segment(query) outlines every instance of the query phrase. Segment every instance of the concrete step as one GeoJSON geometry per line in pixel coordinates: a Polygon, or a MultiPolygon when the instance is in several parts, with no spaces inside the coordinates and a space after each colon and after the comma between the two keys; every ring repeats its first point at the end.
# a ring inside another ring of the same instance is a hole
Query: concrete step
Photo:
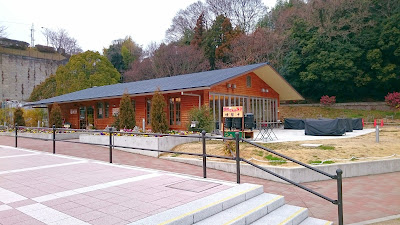
{"type": "Polygon", "coordinates": [[[264,224],[273,225],[295,225],[299,224],[303,221],[308,217],[308,210],[305,208],[289,205],[286,204],[277,209],[263,217],[251,224],[254,225],[266,225],[264,224]]]}
{"type": "Polygon", "coordinates": [[[308,218],[304,220],[304,221],[299,224],[300,225],[333,225],[333,222],[329,221],[327,221],[319,219],[308,217],[308,218]]]}
{"type": "Polygon", "coordinates": [[[202,198],[160,213],[132,223],[132,225],[150,225],[154,224],[173,225],[178,225],[193,224],[232,207],[263,193],[263,185],[246,184],[241,184],[215,194],[202,198]]]}
{"type": "Polygon", "coordinates": [[[284,204],[284,198],[283,196],[264,193],[230,208],[219,213],[194,224],[198,225],[221,224],[250,224],[255,221],[269,213],[280,207],[284,204]]]}

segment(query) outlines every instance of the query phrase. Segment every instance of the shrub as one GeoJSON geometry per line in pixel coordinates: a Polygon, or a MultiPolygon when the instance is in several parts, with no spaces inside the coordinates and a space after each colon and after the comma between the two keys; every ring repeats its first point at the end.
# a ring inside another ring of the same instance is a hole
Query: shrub
{"type": "Polygon", "coordinates": [[[385,100],[386,104],[395,109],[400,109],[400,92],[392,92],[394,93],[389,93],[385,96],[385,100]]]}
{"type": "Polygon", "coordinates": [[[327,106],[328,106],[332,105],[336,103],[336,97],[334,96],[329,97],[328,95],[323,95],[325,96],[322,96],[320,100],[320,104],[327,106]]]}
{"type": "Polygon", "coordinates": [[[132,104],[131,99],[127,93],[124,93],[124,94],[120,101],[120,109],[118,117],[119,121],[119,128],[129,129],[133,129],[135,127],[136,123],[135,114],[134,109],[132,104]]]}
{"type": "Polygon", "coordinates": [[[114,122],[110,125],[115,128],[117,128],[115,129],[119,131],[120,129],[120,120],[119,115],[115,115],[113,116],[114,118],[114,122]]]}
{"type": "Polygon", "coordinates": [[[235,141],[228,141],[230,140],[226,141],[225,140],[224,149],[223,148],[225,155],[228,155],[235,156],[234,154],[236,151],[236,145],[235,141]]]}
{"type": "Polygon", "coordinates": [[[49,119],[49,126],[55,125],[56,128],[61,128],[63,124],[62,119],[62,114],[60,106],[56,103],[54,103],[50,112],[49,119]]]}
{"type": "Polygon", "coordinates": [[[8,125],[12,125],[13,121],[12,122],[13,117],[13,113],[14,113],[12,109],[10,108],[1,108],[0,111],[0,126],[4,124],[8,125]]]}
{"type": "Polygon", "coordinates": [[[200,107],[200,109],[196,107],[192,108],[189,112],[189,121],[198,121],[197,127],[196,128],[192,128],[190,122],[188,125],[188,130],[195,131],[200,131],[204,130],[207,132],[211,132],[213,129],[213,119],[212,115],[211,110],[208,106],[204,105],[200,107]]]}
{"type": "Polygon", "coordinates": [[[34,127],[38,125],[38,121],[43,121],[46,115],[44,111],[44,110],[36,108],[35,109],[31,109],[25,110],[25,116],[26,126],[30,127],[34,127]]]}
{"type": "Polygon", "coordinates": [[[153,132],[158,133],[165,133],[168,131],[169,125],[168,127],[168,122],[166,117],[166,113],[164,109],[166,108],[166,103],[164,98],[159,89],[157,89],[154,94],[151,101],[151,113],[150,111],[151,117],[151,124],[153,132]]]}
{"type": "Polygon", "coordinates": [[[25,125],[25,120],[23,114],[24,113],[22,109],[19,107],[15,109],[14,114],[14,125],[15,123],[19,126],[25,126],[26,124],[25,125]]]}

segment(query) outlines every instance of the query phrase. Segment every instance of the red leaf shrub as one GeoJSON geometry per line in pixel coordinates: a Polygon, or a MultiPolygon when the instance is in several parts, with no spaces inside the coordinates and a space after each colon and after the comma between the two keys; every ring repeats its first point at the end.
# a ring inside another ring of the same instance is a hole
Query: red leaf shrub
{"type": "Polygon", "coordinates": [[[385,97],[385,101],[387,105],[396,109],[400,109],[400,92],[395,92],[391,93],[388,93],[385,97]]]}
{"type": "Polygon", "coordinates": [[[328,95],[323,95],[325,96],[322,96],[320,100],[320,104],[327,106],[332,105],[335,103],[336,103],[336,97],[334,96],[329,97],[328,95]]]}

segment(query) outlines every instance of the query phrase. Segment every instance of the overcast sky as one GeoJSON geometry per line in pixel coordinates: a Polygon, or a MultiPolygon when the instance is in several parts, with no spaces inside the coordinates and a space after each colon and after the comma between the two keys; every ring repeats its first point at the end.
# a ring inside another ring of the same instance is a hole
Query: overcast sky
{"type": "MultiPolygon", "coordinates": [[[[78,0],[61,1],[47,0],[39,0],[35,1],[29,0],[0,0],[0,26],[6,26],[7,38],[19,40],[31,43],[31,32],[32,22],[34,25],[35,44],[46,44],[46,39],[42,33],[43,27],[55,30],[59,28],[63,28],[69,32],[70,36],[75,38],[83,50],[94,50],[102,53],[103,47],[108,47],[113,40],[124,38],[126,36],[131,36],[135,42],[144,48],[151,42],[155,42],[159,43],[165,38],[165,32],[170,26],[173,18],[180,9],[184,9],[197,0],[153,0],[135,1],[131,0],[127,1],[119,0],[106,1],[78,0]]],[[[275,5],[276,0],[263,0],[264,4],[270,8],[275,5]]]]}

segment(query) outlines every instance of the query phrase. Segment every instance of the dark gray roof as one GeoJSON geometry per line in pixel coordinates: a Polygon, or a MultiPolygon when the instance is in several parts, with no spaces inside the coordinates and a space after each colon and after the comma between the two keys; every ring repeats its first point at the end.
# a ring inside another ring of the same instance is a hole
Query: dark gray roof
{"type": "Polygon", "coordinates": [[[94,99],[98,99],[122,96],[126,92],[130,95],[153,93],[158,86],[161,91],[168,91],[190,89],[194,88],[211,87],[211,86],[224,81],[251,71],[263,66],[268,65],[268,63],[259,63],[261,64],[256,64],[224,69],[188,74],[141,81],[103,86],[90,88],[39,101],[25,104],[26,106],[33,105],[44,105],[56,102],[60,103],[94,99]]]}

